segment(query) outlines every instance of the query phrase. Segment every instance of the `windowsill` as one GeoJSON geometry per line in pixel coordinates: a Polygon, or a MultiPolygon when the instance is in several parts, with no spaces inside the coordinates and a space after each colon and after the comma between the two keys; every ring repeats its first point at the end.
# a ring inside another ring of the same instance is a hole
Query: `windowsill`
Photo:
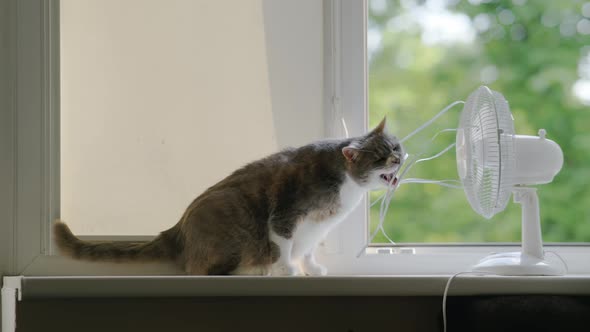
{"type": "MultiPolygon", "coordinates": [[[[74,298],[78,297],[93,298],[118,297],[179,297],[202,296],[441,296],[449,276],[443,275],[423,276],[411,275],[403,276],[337,276],[315,277],[209,276],[20,276],[23,299],[48,298],[74,298]]],[[[477,276],[464,275],[456,277],[449,293],[453,295],[531,294],[590,295],[590,275],[571,275],[556,277],[523,277],[477,276]]]]}

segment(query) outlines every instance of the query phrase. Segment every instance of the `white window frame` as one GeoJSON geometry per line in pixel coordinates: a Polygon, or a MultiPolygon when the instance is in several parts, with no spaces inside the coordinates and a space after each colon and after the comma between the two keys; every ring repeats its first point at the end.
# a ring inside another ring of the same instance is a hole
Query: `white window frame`
{"type": "MultiPolygon", "coordinates": [[[[140,264],[127,266],[119,264],[94,264],[70,260],[53,253],[50,225],[60,214],[60,170],[59,166],[60,152],[60,124],[59,109],[60,105],[59,26],[59,0],[33,1],[9,0],[10,21],[8,62],[11,70],[9,80],[11,98],[5,118],[8,124],[8,130],[2,132],[3,152],[8,168],[2,170],[2,182],[9,185],[8,198],[2,201],[2,218],[0,222],[0,232],[7,235],[7,253],[0,254],[0,266],[7,275],[160,275],[181,274],[182,272],[171,264],[140,264]]],[[[114,237],[120,240],[144,240],[145,236],[131,237],[114,237]]]]}
{"type": "MultiPolygon", "coordinates": [[[[364,274],[395,275],[443,275],[469,270],[472,265],[491,252],[520,251],[520,245],[507,243],[473,244],[405,244],[411,248],[396,246],[387,247],[386,254],[377,254],[375,248],[357,258],[358,252],[367,245],[369,212],[367,197],[363,202],[338,229],[333,232],[324,243],[320,259],[329,264],[331,273],[360,275],[364,274]]],[[[362,135],[367,132],[368,106],[368,70],[366,36],[368,14],[367,7],[368,0],[331,0],[325,2],[324,64],[325,68],[326,131],[329,136],[343,137],[342,119],[344,119],[350,136],[362,135]]],[[[586,244],[545,245],[545,250],[556,252],[567,261],[570,274],[590,274],[590,247],[586,244]]]]}
{"type": "MultiPolygon", "coordinates": [[[[14,195],[5,203],[7,218],[0,223],[0,230],[9,236],[8,274],[35,276],[60,275],[161,275],[184,274],[172,264],[159,263],[131,265],[81,262],[51,254],[50,222],[59,216],[59,31],[59,0],[21,1],[11,0],[13,16],[10,62],[14,65],[11,78],[15,96],[6,118],[14,124],[13,129],[3,133],[1,138],[6,138],[7,156],[11,166],[2,176],[7,176],[14,195]]],[[[366,1],[350,0],[324,0],[324,26],[325,128],[327,136],[343,136],[342,118],[351,136],[363,134],[367,129],[366,15],[366,1]]],[[[327,265],[331,275],[445,275],[466,270],[478,259],[491,251],[515,250],[511,247],[467,246],[463,247],[441,246],[426,246],[414,248],[416,252],[405,254],[373,254],[356,256],[367,240],[367,199],[342,224],[331,233],[319,251],[318,259],[327,265]]],[[[571,274],[590,274],[590,248],[577,246],[560,246],[551,248],[567,260],[571,274]]]]}
{"type": "Polygon", "coordinates": [[[10,234],[7,273],[21,273],[39,257],[49,252],[49,223],[44,221],[53,219],[58,215],[59,201],[58,163],[59,151],[59,135],[59,116],[57,112],[59,104],[59,79],[58,65],[59,57],[59,45],[54,38],[59,32],[57,1],[9,1],[10,16],[9,46],[9,62],[12,70],[9,77],[12,101],[8,112],[11,123],[10,130],[4,133],[6,141],[13,143],[4,151],[11,166],[6,174],[9,178],[8,183],[12,190],[11,203],[6,210],[7,218],[3,219],[0,228],[10,234]]]}

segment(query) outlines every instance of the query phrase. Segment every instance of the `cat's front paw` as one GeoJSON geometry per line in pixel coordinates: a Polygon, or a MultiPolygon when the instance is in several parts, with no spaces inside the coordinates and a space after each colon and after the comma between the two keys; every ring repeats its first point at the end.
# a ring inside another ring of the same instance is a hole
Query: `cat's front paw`
{"type": "Polygon", "coordinates": [[[302,263],[302,268],[305,275],[312,276],[323,276],[327,275],[327,271],[328,272],[326,267],[315,262],[313,262],[309,260],[304,260],[302,263]]]}
{"type": "Polygon", "coordinates": [[[291,264],[282,262],[273,263],[270,269],[270,276],[293,276],[297,275],[299,271],[298,271],[297,267],[291,264]]]}

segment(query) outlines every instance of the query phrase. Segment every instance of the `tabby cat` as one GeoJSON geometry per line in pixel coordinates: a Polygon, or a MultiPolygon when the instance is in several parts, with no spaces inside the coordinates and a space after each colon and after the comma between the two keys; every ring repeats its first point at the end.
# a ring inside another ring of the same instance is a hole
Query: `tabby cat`
{"type": "Polygon", "coordinates": [[[177,224],[157,236],[153,241],[144,243],[102,242],[86,242],[75,237],[64,222],[56,221],[54,225],[55,240],[61,252],[75,259],[124,262],[170,260],[175,262],[189,274],[200,275],[247,274],[253,271],[273,275],[326,275],[327,269],[315,261],[314,252],[319,242],[359,204],[367,190],[382,188],[397,181],[396,176],[405,153],[397,138],[386,133],[384,119],[375,129],[360,137],[316,142],[299,148],[287,149],[246,165],[206,190],[190,204],[177,224]]]}

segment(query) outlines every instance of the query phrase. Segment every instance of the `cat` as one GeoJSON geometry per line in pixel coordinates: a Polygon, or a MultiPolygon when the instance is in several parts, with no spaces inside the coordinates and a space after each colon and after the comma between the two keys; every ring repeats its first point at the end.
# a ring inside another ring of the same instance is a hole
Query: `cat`
{"type": "Polygon", "coordinates": [[[403,161],[404,151],[398,139],[384,131],[386,121],[385,117],[376,128],[363,136],[338,140],[319,141],[299,148],[290,148],[244,166],[205,191],[190,204],[177,224],[171,228],[162,232],[153,241],[142,243],[105,242],[84,242],[73,235],[66,224],[59,220],[54,223],[54,233],[57,246],[62,253],[75,259],[122,262],[170,260],[178,264],[186,273],[196,275],[249,274],[253,271],[273,275],[327,275],[327,269],[315,260],[314,251],[323,238],[358,205],[368,190],[383,188],[397,181],[396,175],[403,161]]]}

